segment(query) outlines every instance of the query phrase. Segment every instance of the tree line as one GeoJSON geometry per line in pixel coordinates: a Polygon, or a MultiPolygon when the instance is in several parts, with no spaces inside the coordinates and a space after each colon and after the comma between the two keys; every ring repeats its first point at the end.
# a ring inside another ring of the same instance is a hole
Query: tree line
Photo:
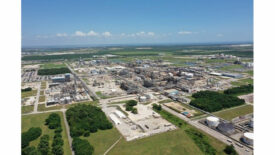
{"type": "Polygon", "coordinates": [[[21,89],[21,92],[25,92],[32,91],[32,88],[28,87],[29,88],[21,89]]]}
{"type": "Polygon", "coordinates": [[[249,84],[248,85],[244,85],[237,87],[231,88],[224,91],[224,94],[231,95],[236,95],[245,94],[252,93],[253,91],[253,85],[249,84]]]}
{"type": "Polygon", "coordinates": [[[38,71],[38,75],[55,75],[60,74],[71,73],[71,71],[66,67],[61,67],[63,68],[59,68],[45,69],[39,69],[38,71]]]}

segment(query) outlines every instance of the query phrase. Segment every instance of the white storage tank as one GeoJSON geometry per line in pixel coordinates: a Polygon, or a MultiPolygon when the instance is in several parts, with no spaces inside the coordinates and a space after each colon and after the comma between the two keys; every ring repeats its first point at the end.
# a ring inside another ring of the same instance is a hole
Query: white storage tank
{"type": "Polygon", "coordinates": [[[248,144],[251,145],[253,145],[253,140],[254,134],[252,133],[247,132],[245,133],[244,133],[243,137],[243,141],[248,144]]]}
{"type": "Polygon", "coordinates": [[[210,116],[206,118],[206,122],[209,127],[217,127],[219,123],[219,119],[215,117],[211,116],[210,116]]]}

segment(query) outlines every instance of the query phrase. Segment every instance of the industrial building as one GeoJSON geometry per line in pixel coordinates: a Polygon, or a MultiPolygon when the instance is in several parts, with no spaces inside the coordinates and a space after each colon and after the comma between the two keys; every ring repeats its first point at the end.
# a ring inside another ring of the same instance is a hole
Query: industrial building
{"type": "Polygon", "coordinates": [[[125,119],[126,117],[121,111],[117,110],[114,112],[119,118],[121,118],[125,119]]]}
{"type": "Polygon", "coordinates": [[[227,123],[221,122],[217,127],[218,130],[224,134],[229,135],[233,134],[235,131],[234,125],[231,123],[227,123]]]}
{"type": "Polygon", "coordinates": [[[112,121],[113,121],[115,125],[120,125],[122,123],[120,121],[117,117],[117,116],[112,113],[109,115],[109,116],[112,121]]]}
{"type": "Polygon", "coordinates": [[[209,127],[217,127],[219,124],[219,119],[215,117],[211,116],[210,116],[206,118],[206,122],[209,127]]]}

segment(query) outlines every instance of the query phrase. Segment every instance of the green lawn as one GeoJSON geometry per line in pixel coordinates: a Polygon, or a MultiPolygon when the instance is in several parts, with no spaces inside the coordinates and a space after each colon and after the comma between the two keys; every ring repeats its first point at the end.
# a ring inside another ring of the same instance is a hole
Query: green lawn
{"type": "Polygon", "coordinates": [[[30,90],[32,91],[22,92],[21,93],[21,97],[22,99],[28,97],[32,96],[36,96],[37,92],[37,90],[30,90]]]}
{"type": "Polygon", "coordinates": [[[38,107],[38,111],[46,111],[60,109],[63,107],[60,105],[48,107],[45,106],[45,104],[39,104],[38,107]]]}
{"type": "Polygon", "coordinates": [[[166,103],[172,102],[174,101],[170,99],[167,99],[157,102],[161,104],[166,103]]]}
{"type": "Polygon", "coordinates": [[[213,113],[214,115],[218,115],[217,116],[227,120],[231,121],[231,119],[232,119],[239,116],[245,115],[251,113],[253,113],[253,106],[251,105],[245,105],[243,106],[242,106],[226,110],[225,110],[218,112],[213,113]]]}
{"type": "Polygon", "coordinates": [[[21,106],[21,112],[22,114],[32,112],[34,110],[34,106],[32,105],[28,105],[30,106],[21,106]]]}
{"type": "Polygon", "coordinates": [[[44,63],[46,64],[41,64],[40,67],[42,69],[46,69],[59,68],[65,67],[67,66],[63,63],[44,63]]]}
{"type": "Polygon", "coordinates": [[[39,102],[45,102],[45,96],[44,95],[42,96],[39,97],[39,102]]]}
{"type": "Polygon", "coordinates": [[[112,96],[107,96],[103,94],[101,93],[103,92],[98,91],[97,90],[96,95],[102,99],[112,98],[110,97],[112,96]]]}
{"type": "Polygon", "coordinates": [[[44,91],[40,91],[40,95],[44,95],[44,91]]]}
{"type": "Polygon", "coordinates": [[[253,79],[249,78],[245,78],[247,79],[241,79],[237,81],[231,82],[232,85],[237,86],[245,85],[249,84],[253,84],[253,79]]]}
{"type": "Polygon", "coordinates": [[[41,82],[41,89],[46,89],[46,81],[42,81],[44,82],[41,82]]]}
{"type": "Polygon", "coordinates": [[[233,64],[235,65],[231,65],[220,68],[220,70],[225,71],[233,71],[235,69],[240,69],[245,68],[241,65],[233,64]]]}
{"type": "Polygon", "coordinates": [[[100,155],[104,154],[105,151],[113,144],[119,139],[120,135],[120,134],[114,126],[112,129],[108,130],[99,130],[95,133],[91,133],[89,137],[82,137],[83,139],[87,139],[89,142],[95,149],[94,155],[100,155]]]}
{"type": "MultiPolygon", "coordinates": [[[[42,135],[47,134],[50,136],[50,146],[51,146],[53,139],[54,134],[54,130],[49,129],[48,126],[44,125],[45,121],[45,119],[51,114],[49,113],[46,113],[42,114],[35,114],[23,116],[22,115],[21,122],[22,123],[21,130],[22,128],[21,132],[24,132],[28,130],[29,128],[34,127],[40,127],[42,130],[42,135]]],[[[62,130],[62,135],[64,142],[63,148],[64,150],[64,155],[71,155],[71,153],[67,136],[63,116],[61,112],[59,112],[57,113],[61,116],[62,126],[63,132],[62,130]]],[[[30,143],[30,146],[35,146],[36,148],[40,140],[40,136],[39,138],[35,140],[30,143]]]]}

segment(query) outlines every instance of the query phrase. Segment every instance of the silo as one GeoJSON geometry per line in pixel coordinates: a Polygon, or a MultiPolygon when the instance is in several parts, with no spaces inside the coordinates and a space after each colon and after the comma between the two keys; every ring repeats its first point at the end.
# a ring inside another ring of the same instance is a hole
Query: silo
{"type": "Polygon", "coordinates": [[[217,127],[219,123],[219,119],[215,117],[211,116],[210,116],[206,118],[206,122],[209,127],[217,127]]]}
{"type": "Polygon", "coordinates": [[[253,135],[255,134],[247,132],[245,133],[244,133],[243,137],[243,141],[248,144],[251,145],[253,145],[253,138],[254,136],[253,135]]]}

